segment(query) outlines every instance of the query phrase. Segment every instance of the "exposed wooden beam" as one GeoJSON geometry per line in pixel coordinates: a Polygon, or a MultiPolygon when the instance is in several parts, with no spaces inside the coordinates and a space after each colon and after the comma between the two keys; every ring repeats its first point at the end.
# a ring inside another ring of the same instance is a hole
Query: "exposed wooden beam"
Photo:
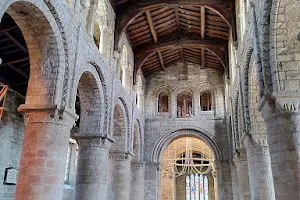
{"type": "Polygon", "coordinates": [[[183,49],[184,48],[180,48],[180,50],[181,62],[184,63],[183,49]]]}
{"type": "Polygon", "coordinates": [[[18,26],[16,25],[8,27],[4,27],[0,29],[0,33],[2,33],[13,30],[18,28],[18,26]]]}
{"type": "Polygon", "coordinates": [[[25,53],[27,54],[28,52],[27,53],[27,48],[23,47],[25,46],[23,45],[9,33],[7,32],[3,33],[12,41],[25,53]]]}
{"type": "Polygon", "coordinates": [[[19,59],[6,62],[1,64],[0,67],[0,68],[3,67],[13,64],[19,63],[22,62],[30,60],[29,59],[29,57],[27,57],[19,59]]]}
{"type": "Polygon", "coordinates": [[[179,17],[178,8],[175,8],[175,13],[177,26],[177,30],[180,31],[180,22],[179,17]]]}
{"type": "Polygon", "coordinates": [[[205,39],[205,28],[206,30],[205,24],[205,20],[206,22],[205,17],[205,7],[203,6],[201,6],[201,38],[204,39],[205,39]]]}
{"type": "Polygon", "coordinates": [[[150,28],[150,29],[154,42],[157,43],[158,41],[157,35],[153,25],[153,23],[150,11],[148,10],[145,11],[148,24],[150,28]]]}
{"type": "Polygon", "coordinates": [[[8,65],[9,67],[21,75],[28,79],[29,78],[28,74],[21,69],[18,69],[20,68],[13,66],[15,65],[9,64],[8,65]]]}
{"type": "Polygon", "coordinates": [[[205,63],[206,65],[205,60],[205,48],[202,48],[201,53],[201,60],[202,68],[205,68],[205,63]]]}
{"type": "Polygon", "coordinates": [[[164,72],[165,68],[165,67],[162,56],[160,51],[157,51],[157,53],[161,66],[161,67],[164,72]]]}

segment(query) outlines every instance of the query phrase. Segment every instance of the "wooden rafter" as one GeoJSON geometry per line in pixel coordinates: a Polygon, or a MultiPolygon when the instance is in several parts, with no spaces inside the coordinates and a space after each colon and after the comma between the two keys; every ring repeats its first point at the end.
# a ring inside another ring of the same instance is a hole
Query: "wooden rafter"
{"type": "Polygon", "coordinates": [[[157,53],[160,63],[161,67],[163,71],[165,70],[165,66],[163,60],[162,55],[160,51],[157,51],[157,53]]]}
{"type": "Polygon", "coordinates": [[[201,14],[201,39],[204,39],[205,37],[205,27],[206,29],[205,24],[206,24],[205,21],[205,7],[203,6],[201,6],[201,12],[200,10],[201,14]]]}
{"type": "Polygon", "coordinates": [[[153,23],[150,11],[148,10],[145,11],[148,24],[150,28],[153,39],[156,44],[158,41],[157,35],[153,25],[153,23]]]}
{"type": "Polygon", "coordinates": [[[206,65],[205,60],[205,48],[202,48],[201,51],[201,60],[202,68],[205,68],[205,63],[206,65]]]}

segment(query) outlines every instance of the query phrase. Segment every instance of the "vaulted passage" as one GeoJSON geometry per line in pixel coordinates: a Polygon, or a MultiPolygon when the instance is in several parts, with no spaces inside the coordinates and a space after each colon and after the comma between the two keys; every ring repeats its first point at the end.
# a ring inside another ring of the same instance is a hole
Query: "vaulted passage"
{"type": "Polygon", "coordinates": [[[285,1],[279,0],[94,0],[0,0],[0,200],[300,200],[300,194],[300,144],[300,69],[299,15],[300,4],[295,0],[285,1]]]}

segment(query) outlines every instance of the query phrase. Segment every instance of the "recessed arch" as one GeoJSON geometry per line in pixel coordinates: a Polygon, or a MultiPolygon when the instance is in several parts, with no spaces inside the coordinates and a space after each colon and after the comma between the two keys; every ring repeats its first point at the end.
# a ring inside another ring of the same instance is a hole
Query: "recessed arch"
{"type": "Polygon", "coordinates": [[[29,1],[12,1],[4,5],[0,12],[1,19],[6,11],[14,20],[21,30],[28,48],[31,74],[30,72],[26,103],[35,102],[35,104],[54,104],[59,105],[63,103],[62,101],[67,94],[65,94],[64,85],[60,80],[64,80],[64,72],[66,68],[66,61],[64,43],[59,27],[48,7],[45,3],[37,3],[33,0],[29,1]]]}
{"type": "Polygon", "coordinates": [[[151,161],[153,162],[160,163],[161,161],[163,152],[170,142],[177,138],[188,136],[197,138],[205,142],[213,151],[215,155],[216,160],[222,160],[222,154],[221,152],[218,144],[212,135],[206,131],[202,130],[201,129],[187,126],[188,127],[182,127],[182,129],[173,129],[167,132],[160,137],[155,144],[152,152],[151,161]]]}

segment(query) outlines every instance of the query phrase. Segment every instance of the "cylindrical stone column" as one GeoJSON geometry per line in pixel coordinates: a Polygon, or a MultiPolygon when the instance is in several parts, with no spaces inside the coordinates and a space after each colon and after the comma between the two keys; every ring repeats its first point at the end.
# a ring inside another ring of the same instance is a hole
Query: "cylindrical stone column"
{"type": "Polygon", "coordinates": [[[237,169],[235,164],[234,163],[233,161],[231,164],[231,172],[232,186],[233,200],[239,200],[238,182],[237,173],[237,169]]]}
{"type": "Polygon", "coordinates": [[[107,35],[106,30],[107,32],[107,26],[105,25],[103,25],[99,28],[101,28],[100,43],[99,47],[100,53],[102,53],[105,57],[106,55],[106,45],[107,35]]]}
{"type": "Polygon", "coordinates": [[[274,186],[276,200],[300,200],[300,133],[300,113],[295,111],[292,112],[288,111],[277,111],[280,113],[269,113],[267,117],[265,117],[267,125],[268,141],[271,159],[272,173],[273,174],[274,186]]]}
{"type": "Polygon", "coordinates": [[[143,200],[144,198],[144,179],[145,167],[145,163],[143,162],[132,162],[131,165],[131,187],[130,200],[143,200]]]}
{"type": "Polygon", "coordinates": [[[175,95],[172,91],[170,97],[170,106],[169,110],[170,108],[171,117],[173,118],[177,118],[177,100],[175,95]]]}
{"type": "Polygon", "coordinates": [[[93,137],[82,137],[78,138],[79,151],[78,162],[77,174],[75,190],[75,200],[106,200],[107,188],[108,183],[107,172],[109,157],[109,149],[111,142],[109,139],[97,136],[93,137]]]}
{"type": "Polygon", "coordinates": [[[130,187],[131,173],[131,161],[132,157],[130,154],[126,153],[118,153],[114,152],[109,154],[112,162],[112,177],[113,175],[112,186],[113,200],[130,200],[130,187]]]}
{"type": "Polygon", "coordinates": [[[64,180],[66,160],[71,127],[75,123],[76,117],[65,111],[62,113],[57,110],[55,106],[44,108],[34,106],[25,105],[20,106],[19,111],[25,112],[25,132],[22,152],[21,156],[19,172],[17,186],[16,184],[15,200],[37,200],[41,199],[46,200],[62,200],[63,196],[64,180]]]}
{"type": "Polygon", "coordinates": [[[239,200],[251,200],[250,187],[249,183],[248,170],[248,164],[245,150],[241,149],[239,153],[236,155],[235,156],[234,160],[236,165],[237,173],[237,177],[239,196],[239,200]]]}
{"type": "Polygon", "coordinates": [[[275,196],[273,180],[272,173],[270,157],[269,150],[266,139],[264,143],[261,139],[259,144],[259,141],[255,142],[251,137],[245,137],[245,143],[247,154],[249,177],[250,186],[251,194],[251,200],[275,200],[275,196]]]}

